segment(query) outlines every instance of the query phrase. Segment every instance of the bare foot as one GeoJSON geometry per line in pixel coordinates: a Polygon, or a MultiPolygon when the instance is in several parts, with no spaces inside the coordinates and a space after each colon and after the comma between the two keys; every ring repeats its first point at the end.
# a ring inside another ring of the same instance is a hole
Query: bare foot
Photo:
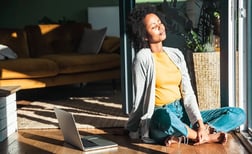
{"type": "Polygon", "coordinates": [[[215,143],[226,144],[227,142],[227,134],[222,132],[217,132],[219,133],[209,134],[208,138],[209,136],[208,140],[206,140],[200,143],[198,142],[193,145],[197,145],[207,143],[215,143]]]}
{"type": "Polygon", "coordinates": [[[205,127],[208,134],[212,134],[215,133],[215,129],[211,127],[207,124],[205,124],[205,127]]]}
{"type": "Polygon", "coordinates": [[[220,132],[219,133],[211,134],[209,135],[209,139],[208,143],[217,143],[226,144],[227,140],[227,136],[228,137],[226,133],[220,132]]]}
{"type": "Polygon", "coordinates": [[[170,146],[171,144],[178,143],[179,142],[179,138],[172,136],[170,136],[166,138],[164,142],[165,146],[170,146]]]}

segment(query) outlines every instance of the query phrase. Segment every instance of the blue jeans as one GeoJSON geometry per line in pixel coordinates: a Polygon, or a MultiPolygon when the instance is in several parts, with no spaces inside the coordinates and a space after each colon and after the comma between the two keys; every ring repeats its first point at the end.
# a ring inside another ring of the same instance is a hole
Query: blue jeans
{"type": "MultiPolygon", "coordinates": [[[[191,124],[182,102],[178,100],[168,105],[161,107],[156,107],[150,122],[150,137],[157,142],[162,143],[169,136],[178,136],[176,137],[184,136],[188,137],[188,132],[185,124],[189,126],[189,127],[193,127],[194,124],[191,124]]],[[[234,107],[223,107],[218,109],[208,110],[201,111],[202,118],[204,123],[206,123],[216,130],[217,132],[221,131],[222,132],[228,132],[235,129],[245,122],[246,117],[244,110],[234,107]]]]}

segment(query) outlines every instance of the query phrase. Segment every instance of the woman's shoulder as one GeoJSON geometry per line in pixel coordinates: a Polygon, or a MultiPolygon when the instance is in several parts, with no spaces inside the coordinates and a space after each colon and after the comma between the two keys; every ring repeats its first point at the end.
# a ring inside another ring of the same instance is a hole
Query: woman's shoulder
{"type": "Polygon", "coordinates": [[[137,53],[138,54],[142,54],[151,53],[151,52],[150,48],[144,48],[140,49],[137,53]]]}
{"type": "Polygon", "coordinates": [[[147,48],[144,48],[140,50],[135,54],[134,59],[134,63],[137,64],[141,64],[145,66],[145,67],[149,67],[147,66],[151,65],[152,61],[152,54],[151,50],[147,48]]]}
{"type": "Polygon", "coordinates": [[[147,59],[145,58],[150,57],[152,52],[151,51],[149,48],[144,48],[140,49],[136,54],[136,57],[140,59],[147,59]]]}

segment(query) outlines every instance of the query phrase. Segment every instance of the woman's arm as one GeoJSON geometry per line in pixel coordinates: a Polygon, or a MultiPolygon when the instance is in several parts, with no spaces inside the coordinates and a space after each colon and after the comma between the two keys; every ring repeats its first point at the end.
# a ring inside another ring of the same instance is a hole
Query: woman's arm
{"type": "Polygon", "coordinates": [[[189,75],[187,67],[186,62],[183,55],[181,51],[179,49],[178,54],[179,58],[180,56],[179,66],[182,74],[181,89],[181,93],[183,100],[185,109],[192,124],[196,123],[197,122],[202,119],[195,94],[191,84],[191,80],[189,75]]]}

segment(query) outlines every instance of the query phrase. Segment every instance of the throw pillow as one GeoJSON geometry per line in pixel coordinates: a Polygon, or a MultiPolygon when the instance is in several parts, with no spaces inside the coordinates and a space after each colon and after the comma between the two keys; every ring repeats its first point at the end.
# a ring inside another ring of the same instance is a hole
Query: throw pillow
{"type": "Polygon", "coordinates": [[[98,30],[94,30],[86,28],[84,28],[84,31],[77,51],[80,53],[89,54],[97,54],[99,52],[103,42],[106,35],[107,28],[106,27],[98,30]]]}
{"type": "Polygon", "coordinates": [[[17,55],[12,49],[5,45],[0,44],[0,50],[1,60],[6,59],[16,59],[17,57],[17,55]]]}
{"type": "Polygon", "coordinates": [[[101,48],[101,52],[108,53],[112,53],[118,51],[120,48],[120,38],[112,36],[107,36],[104,41],[101,48]]]}

